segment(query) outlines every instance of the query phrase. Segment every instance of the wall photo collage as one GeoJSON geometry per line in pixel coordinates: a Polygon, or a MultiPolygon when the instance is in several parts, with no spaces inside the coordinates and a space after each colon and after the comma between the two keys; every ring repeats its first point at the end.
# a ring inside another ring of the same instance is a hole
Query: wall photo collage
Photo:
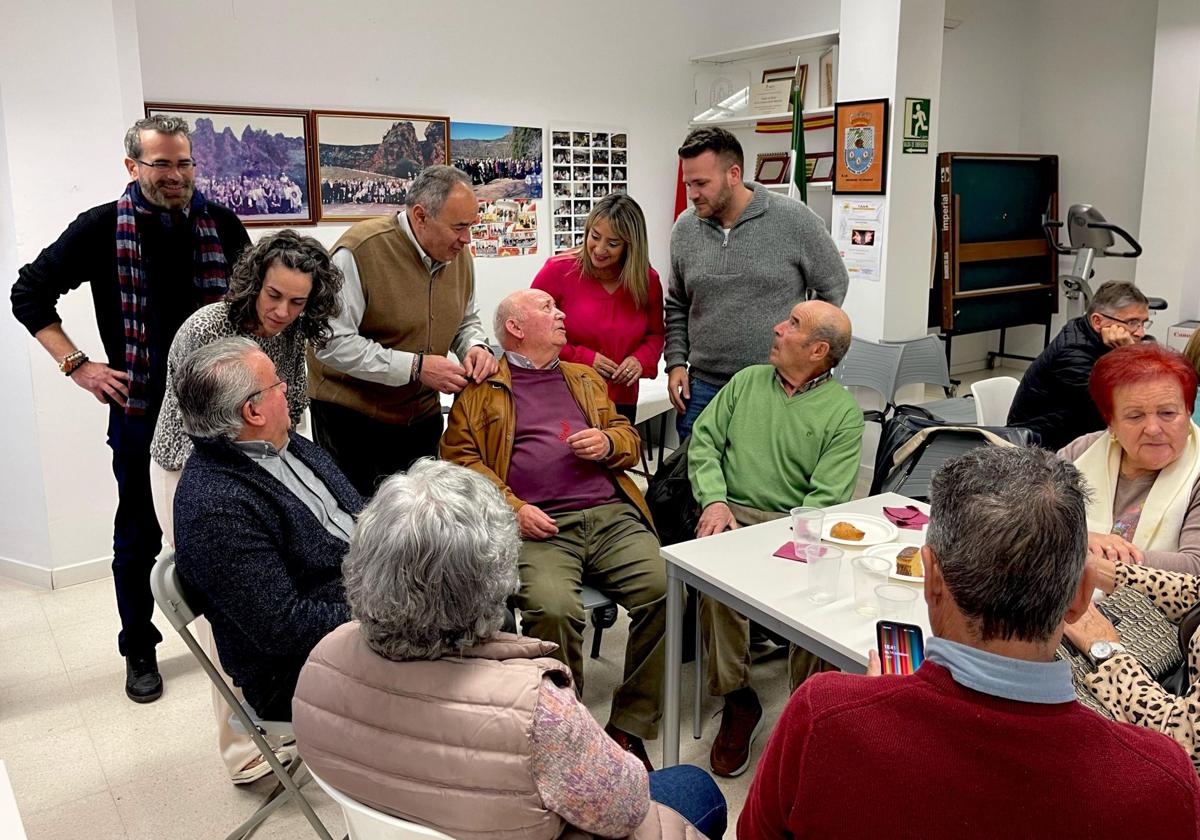
{"type": "Polygon", "coordinates": [[[628,135],[624,130],[616,129],[605,131],[585,130],[551,126],[551,195],[553,226],[553,253],[557,254],[583,245],[586,219],[596,201],[612,193],[628,193],[628,135]]]}

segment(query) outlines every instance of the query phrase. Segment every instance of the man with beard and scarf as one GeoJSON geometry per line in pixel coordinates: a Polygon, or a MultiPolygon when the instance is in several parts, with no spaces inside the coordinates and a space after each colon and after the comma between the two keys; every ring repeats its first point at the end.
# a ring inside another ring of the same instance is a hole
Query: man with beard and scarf
{"type": "Polygon", "coordinates": [[[152,623],[153,601],[148,576],[161,546],[161,533],[152,504],[149,470],[149,446],[164,393],[168,349],[182,322],[196,310],[223,297],[231,267],[250,238],[232,210],[208,201],[193,185],[195,167],[187,122],[177,117],[158,115],[137,121],[125,134],[125,165],[131,179],[120,199],[85,211],[31,263],[21,268],[11,294],[14,314],[76,384],[109,407],[108,439],[118,491],[112,567],[121,626],[117,647],[126,660],[126,694],[134,702],[150,702],[162,695],[162,682],[154,649],[163,638],[152,623]],[[96,319],[106,361],[94,361],[68,337],[56,308],[59,297],[89,281],[96,319]]]}
{"type": "Polygon", "coordinates": [[[846,293],[849,275],[822,219],[803,204],[774,193],[759,184],[743,182],[744,160],[741,144],[727,130],[707,126],[691,131],[678,151],[685,188],[694,209],[683,212],[675,222],[670,241],[671,270],[666,301],[665,366],[669,372],[668,394],[679,415],[676,426],[681,440],[689,435],[693,422],[715,394],[738,371],[750,365],[765,364],[778,314],[799,301],[814,297],[840,307],[846,293]]]}

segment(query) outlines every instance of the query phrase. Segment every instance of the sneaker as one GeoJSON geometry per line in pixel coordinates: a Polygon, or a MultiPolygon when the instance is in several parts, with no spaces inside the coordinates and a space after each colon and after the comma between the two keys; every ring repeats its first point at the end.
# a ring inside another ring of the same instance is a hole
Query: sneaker
{"type": "Polygon", "coordinates": [[[127,667],[126,686],[125,690],[128,697],[133,701],[139,703],[147,703],[152,702],[160,698],[163,692],[163,682],[158,670],[155,654],[153,652],[147,656],[126,656],[127,667]]]}
{"type": "Polygon", "coordinates": [[[710,766],[716,775],[735,778],[745,772],[750,764],[751,748],[763,725],[763,711],[754,689],[745,688],[726,695],[719,731],[713,743],[710,754],[710,766]]]}
{"type": "Polygon", "coordinates": [[[605,732],[624,750],[631,753],[640,760],[648,772],[653,772],[654,770],[647,753],[642,739],[617,728],[610,723],[605,725],[605,732]]]}

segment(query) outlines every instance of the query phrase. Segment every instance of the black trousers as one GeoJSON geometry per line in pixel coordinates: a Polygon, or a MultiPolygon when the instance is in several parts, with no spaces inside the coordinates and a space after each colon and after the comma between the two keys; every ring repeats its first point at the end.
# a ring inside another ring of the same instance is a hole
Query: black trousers
{"type": "Polygon", "coordinates": [[[407,425],[397,425],[378,421],[351,409],[327,401],[311,400],[310,407],[315,441],[327,451],[357,490],[367,499],[372,495],[380,481],[398,471],[406,470],[418,458],[436,455],[443,430],[443,421],[440,413],[407,425]]]}
{"type": "Polygon", "coordinates": [[[126,417],[120,408],[110,410],[108,442],[113,454],[113,471],[118,487],[118,504],[114,522],[114,543],[112,569],[118,609],[122,627],[118,637],[118,645],[121,655],[138,657],[151,655],[162,637],[152,622],[154,602],[150,587],[150,572],[161,549],[162,534],[153,506],[149,473],[149,447],[154,427],[154,416],[126,417]]]}

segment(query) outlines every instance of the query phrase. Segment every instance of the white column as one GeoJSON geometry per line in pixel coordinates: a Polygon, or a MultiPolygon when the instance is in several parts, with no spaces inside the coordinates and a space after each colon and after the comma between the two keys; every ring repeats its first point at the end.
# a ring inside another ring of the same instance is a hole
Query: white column
{"type": "MultiPolygon", "coordinates": [[[[141,113],[142,90],[133,0],[7,0],[0,35],[0,218],[0,269],[8,285],[15,281],[17,268],[36,257],[80,212],[118,197],[128,179],[122,164],[124,131],[141,113]]],[[[0,319],[0,346],[6,359],[0,379],[6,405],[0,416],[3,480],[0,484],[0,573],[43,585],[61,585],[105,574],[110,559],[116,494],[105,437],[107,409],[60,374],[50,358],[9,314],[0,319]]],[[[59,312],[70,337],[94,358],[104,359],[87,284],[60,300],[59,312]]]]}
{"type": "MultiPolygon", "coordinates": [[[[883,196],[885,224],[882,240],[882,264],[879,281],[853,280],[844,305],[853,322],[855,334],[863,338],[897,340],[918,337],[927,333],[928,301],[940,86],[944,0],[841,0],[837,101],[882,98],[890,99],[887,194],[883,196]],[[931,99],[929,154],[902,154],[903,109],[905,97],[931,99]]],[[[836,226],[838,196],[833,197],[836,226]]]]}
{"type": "Polygon", "coordinates": [[[1152,332],[1164,340],[1167,326],[1180,320],[1200,317],[1200,239],[1192,233],[1200,205],[1200,49],[1200,6],[1193,0],[1159,0],[1141,216],[1137,234],[1145,252],[1137,261],[1136,283],[1146,294],[1164,297],[1171,306],[1163,312],[1153,314],[1157,323],[1152,332]]]}

